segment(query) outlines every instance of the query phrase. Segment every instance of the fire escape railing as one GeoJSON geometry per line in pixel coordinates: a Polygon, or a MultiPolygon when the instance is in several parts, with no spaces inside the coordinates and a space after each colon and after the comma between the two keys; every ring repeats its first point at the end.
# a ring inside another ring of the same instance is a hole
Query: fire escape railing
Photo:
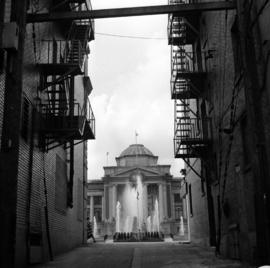
{"type": "Polygon", "coordinates": [[[92,130],[94,137],[95,135],[95,117],[89,100],[87,98],[87,101],[86,101],[82,110],[82,112],[86,117],[86,121],[89,125],[91,130],[92,130]]]}
{"type": "Polygon", "coordinates": [[[171,58],[171,92],[172,96],[176,96],[182,93],[182,95],[187,94],[188,97],[195,96],[200,94],[200,90],[197,85],[193,81],[191,75],[198,73],[203,73],[205,70],[205,66],[203,65],[199,68],[196,60],[196,56],[194,52],[186,52],[182,45],[181,48],[176,50],[172,47],[171,58]]]}
{"type": "MultiPolygon", "coordinates": [[[[210,138],[210,134],[211,122],[210,118],[201,118],[197,105],[197,99],[201,98],[201,94],[203,89],[203,80],[206,68],[205,67],[204,58],[203,54],[199,55],[192,51],[192,44],[194,41],[194,34],[197,30],[187,21],[190,20],[196,24],[196,17],[194,20],[194,15],[186,15],[186,17],[182,17],[175,14],[169,14],[168,21],[168,41],[171,46],[171,78],[170,82],[171,88],[171,96],[175,103],[174,144],[175,158],[185,158],[200,157],[203,149],[209,144],[210,138]]],[[[167,4],[187,4],[193,2],[186,0],[169,0],[167,4]]]]}
{"type": "Polygon", "coordinates": [[[39,64],[78,64],[81,68],[82,66],[84,61],[85,51],[82,46],[80,40],[42,40],[41,43],[42,47],[47,51],[47,55],[43,60],[41,59],[39,64]]]}
{"type": "MultiPolygon", "coordinates": [[[[61,24],[67,33],[65,40],[41,40],[40,44],[46,53],[40,57],[38,65],[40,69],[40,85],[39,89],[42,93],[41,103],[39,106],[42,119],[41,130],[41,139],[40,144],[45,150],[49,150],[67,142],[74,140],[82,141],[95,138],[95,119],[93,111],[87,96],[82,103],[75,102],[74,76],[84,74],[84,65],[87,54],[89,53],[88,42],[94,39],[94,22],[90,19],[84,19],[82,20],[70,20],[70,23],[61,24]],[[70,27],[67,32],[66,27],[70,27]]],[[[50,12],[61,12],[67,10],[79,11],[92,9],[90,0],[66,0],[62,1],[53,1],[50,12]]]]}
{"type": "Polygon", "coordinates": [[[83,136],[85,135],[84,131],[87,126],[93,132],[92,135],[95,135],[95,119],[94,114],[89,101],[87,100],[82,108],[80,103],[73,103],[72,106],[68,105],[59,105],[52,107],[50,103],[40,105],[40,109],[43,120],[43,126],[42,130],[45,136],[52,138],[59,138],[63,137],[63,133],[68,134],[71,139],[75,135],[76,139],[83,138],[81,139],[88,138],[83,136]],[[77,130],[80,135],[78,135],[77,130]]]}

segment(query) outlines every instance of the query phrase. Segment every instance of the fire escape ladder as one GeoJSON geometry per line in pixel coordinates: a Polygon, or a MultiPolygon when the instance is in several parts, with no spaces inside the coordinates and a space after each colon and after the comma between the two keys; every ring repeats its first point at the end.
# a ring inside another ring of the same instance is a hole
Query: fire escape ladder
{"type": "MultiPolygon", "coordinates": [[[[40,105],[41,125],[41,137],[40,144],[43,149],[47,151],[70,142],[71,140],[82,141],[95,138],[95,118],[88,99],[82,104],[78,103],[74,101],[74,77],[84,73],[84,62],[88,47],[88,41],[93,40],[93,24],[91,20],[70,20],[62,24],[63,30],[69,27],[68,33],[65,40],[41,40],[41,44],[48,57],[41,57],[40,62],[38,63],[40,74],[40,91],[42,96],[40,105]]],[[[91,9],[91,4],[90,0],[64,0],[62,1],[52,0],[53,6],[50,11],[54,12],[71,10],[78,11],[91,9]]]]}
{"type": "Polygon", "coordinates": [[[41,134],[42,139],[41,146],[47,151],[62,145],[71,140],[78,140],[82,141],[95,138],[95,118],[88,98],[83,105],[83,107],[78,103],[73,100],[72,96],[69,95],[71,85],[69,79],[67,79],[56,85],[50,86],[43,92],[46,98],[40,106],[40,111],[42,119],[41,134]]]}
{"type": "MultiPolygon", "coordinates": [[[[69,83],[69,78],[71,77],[75,70],[76,69],[72,68],[65,73],[61,75],[55,76],[56,75],[50,76],[43,75],[43,80],[45,81],[39,89],[41,91],[47,90],[50,87],[58,85],[58,84],[69,83]],[[48,77],[51,77],[50,81],[48,81],[48,77]]],[[[68,88],[67,86],[66,88],[68,88]]]]}
{"type": "Polygon", "coordinates": [[[201,96],[201,92],[198,87],[202,87],[203,83],[203,79],[205,74],[203,71],[199,71],[199,69],[194,53],[190,51],[186,51],[184,46],[175,47],[177,46],[172,46],[171,55],[171,95],[172,99],[178,98],[183,99],[198,98],[201,96]]]}
{"type": "Polygon", "coordinates": [[[75,10],[79,8],[82,9],[82,6],[88,7],[92,5],[91,4],[89,0],[60,0],[62,1],[57,0],[53,0],[52,3],[52,5],[49,10],[50,12],[70,10],[75,10]]]}
{"type": "Polygon", "coordinates": [[[187,18],[183,18],[184,23],[186,27],[187,29],[187,27],[191,29],[193,32],[193,33],[196,37],[199,36],[199,31],[195,28],[197,27],[195,27],[189,22],[187,18]]]}
{"type": "MultiPolygon", "coordinates": [[[[189,14],[184,17],[177,14],[169,14],[168,19],[168,30],[167,28],[168,36],[168,41],[169,45],[174,45],[178,46],[181,45],[192,44],[197,39],[199,35],[199,31],[197,30],[199,23],[199,13],[195,13],[189,14]]],[[[170,5],[181,4],[187,4],[191,1],[187,0],[168,0],[168,4],[170,5]]]]}
{"type": "MultiPolygon", "coordinates": [[[[211,122],[209,118],[201,118],[197,110],[197,100],[201,98],[203,89],[205,73],[204,58],[192,51],[192,46],[198,37],[199,13],[191,13],[181,17],[177,14],[170,14],[168,22],[168,41],[171,46],[171,98],[175,100],[174,147],[175,157],[184,159],[202,157],[210,141],[210,128],[211,122]]],[[[188,4],[189,0],[169,0],[168,4],[188,4]]]]}

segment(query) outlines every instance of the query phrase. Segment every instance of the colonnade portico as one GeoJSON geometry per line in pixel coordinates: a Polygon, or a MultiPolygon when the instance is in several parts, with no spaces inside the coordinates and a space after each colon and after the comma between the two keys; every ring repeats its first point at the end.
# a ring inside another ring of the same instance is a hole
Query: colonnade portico
{"type": "MultiPolygon", "coordinates": [[[[164,221],[164,219],[168,219],[167,202],[168,198],[167,197],[166,186],[167,185],[162,182],[155,181],[151,182],[143,182],[143,189],[142,196],[141,196],[137,198],[142,198],[143,206],[143,210],[142,214],[145,221],[148,216],[150,216],[148,212],[148,185],[152,184],[153,185],[157,185],[158,189],[158,196],[159,212],[160,222],[164,221]]],[[[123,185],[130,184],[129,180],[126,183],[120,182],[119,183],[115,182],[112,184],[110,184],[105,187],[109,187],[109,196],[103,196],[102,206],[103,208],[102,214],[103,220],[106,220],[112,222],[115,220],[116,214],[116,207],[118,199],[118,187],[119,185],[123,185]],[[110,211],[108,217],[106,217],[106,211],[110,211]],[[107,197],[109,199],[106,201],[107,197]],[[106,203],[108,207],[106,207],[106,203]]],[[[93,211],[93,206],[91,206],[90,213],[92,219],[93,211]]],[[[91,195],[91,205],[93,202],[93,198],[91,195]]]]}

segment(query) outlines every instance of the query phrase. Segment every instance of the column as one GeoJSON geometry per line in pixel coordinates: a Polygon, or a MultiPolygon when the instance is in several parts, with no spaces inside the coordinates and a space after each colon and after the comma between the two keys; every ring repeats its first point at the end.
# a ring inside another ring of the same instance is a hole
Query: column
{"type": "Polygon", "coordinates": [[[117,196],[117,192],[116,192],[117,190],[117,186],[114,184],[112,187],[112,201],[111,199],[112,203],[112,218],[115,218],[116,216],[116,205],[117,199],[116,201],[117,196]]]}
{"type": "Polygon", "coordinates": [[[163,187],[161,183],[159,185],[158,183],[159,191],[159,206],[160,222],[164,221],[163,220],[164,215],[163,211],[163,207],[164,203],[163,198],[163,187]]]}
{"type": "Polygon", "coordinates": [[[170,220],[172,217],[172,192],[171,185],[169,182],[166,186],[167,203],[167,216],[170,220]]]}
{"type": "Polygon", "coordinates": [[[104,197],[105,193],[104,192],[104,195],[102,197],[102,221],[105,221],[106,217],[105,201],[105,195],[104,197]]]}
{"type": "Polygon", "coordinates": [[[108,220],[110,216],[109,213],[109,188],[106,184],[104,187],[104,205],[105,221],[107,221],[108,220]]]}
{"type": "Polygon", "coordinates": [[[163,212],[164,217],[168,218],[168,214],[167,207],[168,209],[167,202],[167,186],[165,183],[162,188],[163,188],[163,202],[164,214],[163,212]]]}
{"type": "Polygon", "coordinates": [[[171,218],[174,219],[175,219],[175,210],[174,195],[176,193],[172,192],[171,197],[171,218]]]}
{"type": "Polygon", "coordinates": [[[90,196],[90,221],[93,221],[94,213],[94,205],[93,200],[94,200],[93,196],[90,196]]]}
{"type": "Polygon", "coordinates": [[[148,199],[147,184],[144,184],[143,187],[143,220],[146,224],[146,220],[148,215],[148,199]]]}
{"type": "Polygon", "coordinates": [[[186,198],[184,198],[182,199],[183,213],[183,218],[186,219],[187,219],[188,215],[187,214],[187,205],[188,205],[186,201],[186,198]]]}

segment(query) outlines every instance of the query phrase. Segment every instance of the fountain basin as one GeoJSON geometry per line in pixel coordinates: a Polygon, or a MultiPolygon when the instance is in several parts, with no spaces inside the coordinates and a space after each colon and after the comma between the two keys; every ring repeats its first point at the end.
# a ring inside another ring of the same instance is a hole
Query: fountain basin
{"type": "Polygon", "coordinates": [[[131,232],[118,232],[114,234],[113,239],[114,242],[163,242],[164,240],[164,234],[160,232],[141,232],[137,233],[131,232]]]}

